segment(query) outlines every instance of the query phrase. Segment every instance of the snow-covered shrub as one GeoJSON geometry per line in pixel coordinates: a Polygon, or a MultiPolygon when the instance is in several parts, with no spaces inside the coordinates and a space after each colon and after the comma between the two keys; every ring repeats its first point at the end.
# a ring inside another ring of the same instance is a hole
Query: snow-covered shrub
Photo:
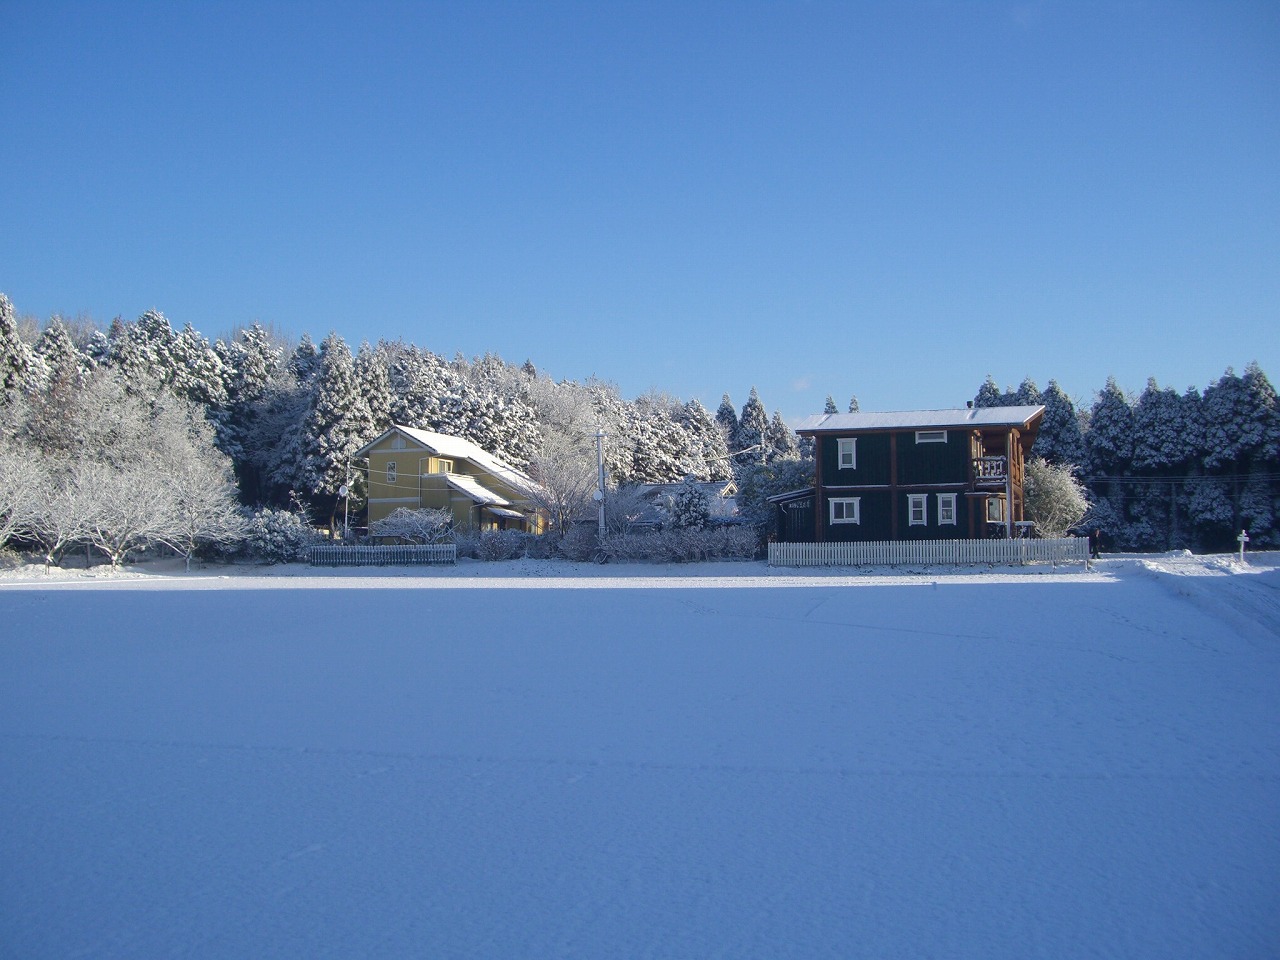
{"type": "Polygon", "coordinates": [[[387,517],[370,525],[369,535],[374,538],[394,538],[400,542],[412,544],[437,544],[453,542],[452,513],[445,509],[414,509],[398,508],[387,517]]]}
{"type": "Polygon", "coordinates": [[[524,555],[528,542],[534,539],[533,535],[516,530],[469,530],[456,533],[457,552],[459,556],[488,561],[515,559],[524,555]]]}
{"type": "Polygon", "coordinates": [[[318,534],[305,517],[290,511],[264,507],[254,511],[248,520],[242,547],[244,554],[250,558],[267,564],[296,562],[305,558],[305,552],[309,547],[323,542],[323,538],[318,534]]]}
{"type": "Polygon", "coordinates": [[[600,547],[597,526],[582,524],[570,528],[560,540],[558,547],[559,553],[566,559],[576,562],[584,562],[598,558],[600,547]]]}
{"type": "Polygon", "coordinates": [[[702,529],[668,529],[642,533],[607,536],[601,547],[602,554],[608,560],[624,562],[692,562],[722,560],[748,560],[755,556],[758,546],[758,536],[753,528],[743,525],[725,525],[702,529]]]}
{"type": "Polygon", "coordinates": [[[1035,523],[1037,533],[1044,538],[1062,538],[1085,517],[1090,505],[1086,491],[1075,475],[1076,469],[1070,465],[1054,465],[1037,456],[1026,463],[1025,512],[1027,518],[1035,523]]]}

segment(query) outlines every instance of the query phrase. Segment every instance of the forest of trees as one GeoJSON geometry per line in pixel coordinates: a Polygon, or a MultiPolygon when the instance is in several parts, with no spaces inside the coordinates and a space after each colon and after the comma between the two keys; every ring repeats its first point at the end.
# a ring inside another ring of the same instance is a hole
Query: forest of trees
{"type": "MultiPolygon", "coordinates": [[[[90,489],[84,469],[107,470],[122,488],[144,489],[126,475],[137,471],[162,482],[171,478],[177,434],[206,474],[207,485],[247,506],[303,511],[318,524],[329,524],[339,506],[339,488],[350,479],[358,502],[363,490],[362,466],[352,455],[394,422],[464,437],[550,483],[566,475],[595,477],[595,431],[607,431],[606,467],[613,485],[729,479],[736,469],[800,458],[796,437],[776,411],[770,418],[754,387],[739,414],[727,396],[714,416],[699,403],[653,392],[628,401],[606,381],[553,381],[528,362],[515,366],[494,355],[448,360],[404,340],[361,345],[355,352],[334,332],[317,344],[306,334],[294,345],[256,323],[214,343],[188,325],[176,331],[162,313],[149,311],[131,323],[117,318],[105,332],[89,322],[18,317],[11,302],[0,293],[0,487],[32,493],[19,505],[17,492],[0,495],[0,546],[14,530],[33,531],[52,559],[73,543],[102,544],[79,530],[46,536],[41,524],[26,519],[32,504],[90,489]]],[[[168,542],[169,534],[141,531],[107,553],[113,560],[142,542],[168,542]]],[[[153,510],[165,498],[151,495],[153,510]]]]}
{"type": "Polygon", "coordinates": [[[1135,398],[1109,379],[1087,409],[1079,409],[1053,380],[1042,393],[1029,378],[1015,389],[1001,390],[990,376],[977,392],[974,405],[1044,404],[1046,413],[1032,452],[1051,463],[1072,468],[1088,490],[1092,503],[1086,524],[1101,529],[1108,543],[1119,550],[1162,551],[1185,548],[1195,551],[1230,551],[1241,529],[1248,531],[1252,548],[1280,546],[1276,517],[1280,501],[1280,413],[1274,388],[1256,362],[1248,364],[1242,376],[1230,369],[1202,392],[1192,387],[1180,393],[1151,379],[1135,398]]]}
{"type": "MultiPolygon", "coordinates": [[[[256,323],[213,342],[188,325],[177,331],[161,313],[150,311],[130,323],[118,318],[104,331],[87,320],[22,318],[0,293],[0,544],[20,530],[53,560],[73,545],[87,544],[115,561],[142,544],[165,544],[183,554],[240,535],[247,508],[293,510],[327,526],[339,506],[339,488],[350,479],[358,499],[364,484],[354,452],[393,422],[465,437],[548,482],[594,475],[596,430],[607,431],[606,465],[611,485],[737,478],[742,511],[752,523],[768,521],[765,495],[811,483],[812,463],[779,412],[769,415],[754,386],[740,410],[726,392],[714,414],[699,403],[653,392],[628,401],[607,381],[553,381],[528,362],[516,366],[495,355],[450,360],[403,340],[361,344],[355,351],[334,332],[317,344],[305,334],[295,344],[256,323]]],[[[1093,500],[1088,520],[1118,549],[1231,550],[1238,530],[1248,528],[1253,546],[1275,546],[1280,539],[1275,523],[1280,487],[1280,412],[1273,387],[1255,363],[1240,376],[1229,370],[1203,391],[1160,388],[1154,379],[1134,398],[1109,379],[1088,408],[1079,408],[1052,380],[1042,393],[1031,380],[1002,391],[990,376],[977,392],[974,405],[1044,404],[1047,412],[1033,454],[1076,473],[1093,500]]]]}

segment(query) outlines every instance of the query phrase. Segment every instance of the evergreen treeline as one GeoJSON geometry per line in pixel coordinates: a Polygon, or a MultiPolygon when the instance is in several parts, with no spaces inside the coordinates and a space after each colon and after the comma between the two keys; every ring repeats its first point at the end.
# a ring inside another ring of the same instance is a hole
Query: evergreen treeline
{"type": "MultiPolygon", "coordinates": [[[[714,418],[700,403],[654,393],[625,401],[613,385],[599,381],[552,381],[527,362],[517,367],[494,355],[448,360],[414,344],[399,341],[362,344],[355,352],[334,332],[317,345],[306,334],[293,346],[257,323],[213,343],[189,325],[176,331],[163,314],[151,310],[132,322],[115,319],[107,331],[55,317],[43,325],[18,319],[9,300],[0,294],[0,441],[41,451],[56,446],[61,404],[98,404],[105,418],[128,397],[135,405],[164,396],[204,416],[215,452],[232,467],[241,503],[293,509],[304,505],[316,521],[327,522],[337,509],[339,488],[350,479],[358,497],[364,480],[354,452],[393,423],[461,436],[548,481],[568,470],[595,470],[595,433],[606,430],[606,465],[612,484],[730,479],[738,466],[799,457],[796,438],[776,411],[770,419],[754,387],[739,415],[726,397],[714,418]]],[[[80,445],[79,458],[98,459],[89,446],[80,445]]]]}
{"type": "Polygon", "coordinates": [[[1257,363],[1250,363],[1242,376],[1229,369],[1202,393],[1193,387],[1181,393],[1149,379],[1142,393],[1133,398],[1109,378],[1089,409],[1079,410],[1053,380],[1043,394],[1029,378],[1016,389],[1001,390],[990,376],[977,392],[974,405],[1044,404],[1046,413],[1033,452],[1054,464],[1072,467],[1089,490],[1093,505],[1086,523],[1100,529],[1116,549],[1147,551],[1179,549],[1221,551],[1234,549],[1239,530],[1247,529],[1252,547],[1280,546],[1276,517],[1280,502],[1280,409],[1274,389],[1257,363]]]}

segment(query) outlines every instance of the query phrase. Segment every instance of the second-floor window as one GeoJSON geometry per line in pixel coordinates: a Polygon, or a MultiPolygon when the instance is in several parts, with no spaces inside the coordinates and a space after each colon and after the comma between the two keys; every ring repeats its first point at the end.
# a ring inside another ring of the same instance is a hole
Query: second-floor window
{"type": "Polygon", "coordinates": [[[927,495],[923,494],[908,494],[909,506],[909,525],[927,525],[927,495]]]}
{"type": "Polygon", "coordinates": [[[916,431],[915,438],[917,444],[924,443],[947,443],[947,431],[943,430],[931,430],[929,431],[916,431]]]}
{"type": "Polygon", "coordinates": [[[386,479],[389,484],[395,484],[397,477],[397,465],[395,461],[388,461],[386,469],[386,479]]]}
{"type": "Polygon", "coordinates": [[[839,438],[837,441],[838,455],[838,469],[856,469],[856,438],[839,438]]]}

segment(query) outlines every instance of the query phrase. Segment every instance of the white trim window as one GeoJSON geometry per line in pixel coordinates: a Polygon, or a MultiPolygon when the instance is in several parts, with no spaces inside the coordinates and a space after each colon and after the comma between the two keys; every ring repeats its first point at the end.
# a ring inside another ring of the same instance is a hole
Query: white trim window
{"type": "Polygon", "coordinates": [[[857,462],[856,451],[856,438],[838,438],[837,442],[838,460],[838,469],[856,469],[857,462]]]}
{"type": "Polygon", "coordinates": [[[937,518],[938,525],[957,525],[957,493],[938,493],[937,498],[937,518]]]}
{"type": "Polygon", "coordinates": [[[388,461],[386,467],[386,479],[388,484],[395,484],[397,479],[397,465],[396,461],[388,461]]]}
{"type": "Polygon", "coordinates": [[[926,443],[946,443],[948,439],[948,434],[946,430],[915,431],[915,441],[917,444],[926,443]]]}
{"type": "Polygon", "coordinates": [[[913,526],[920,525],[927,525],[927,494],[908,494],[909,518],[909,525],[913,526]]]}
{"type": "Polygon", "coordinates": [[[830,522],[832,525],[841,524],[860,524],[860,497],[834,498],[829,499],[830,522]]]}
{"type": "Polygon", "coordinates": [[[986,513],[987,521],[999,523],[1004,521],[1005,517],[1004,505],[1006,501],[1001,497],[989,497],[986,502],[986,513]]]}
{"type": "Polygon", "coordinates": [[[454,473],[454,461],[450,459],[438,458],[437,461],[437,473],[450,474],[454,473]]]}

